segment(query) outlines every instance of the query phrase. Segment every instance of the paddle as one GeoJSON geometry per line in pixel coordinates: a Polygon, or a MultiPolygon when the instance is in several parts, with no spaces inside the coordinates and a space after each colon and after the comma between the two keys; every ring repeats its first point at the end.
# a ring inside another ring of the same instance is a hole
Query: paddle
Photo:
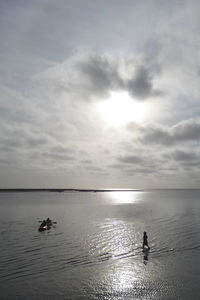
{"type": "MultiPolygon", "coordinates": [[[[51,223],[53,224],[57,224],[57,222],[55,221],[53,222],[51,223]]],[[[40,223],[44,221],[39,220],[38,222],[40,222],[40,223]]]]}

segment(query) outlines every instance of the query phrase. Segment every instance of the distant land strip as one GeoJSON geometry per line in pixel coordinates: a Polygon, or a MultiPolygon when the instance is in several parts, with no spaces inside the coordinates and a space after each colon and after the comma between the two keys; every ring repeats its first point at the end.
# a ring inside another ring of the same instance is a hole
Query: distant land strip
{"type": "Polygon", "coordinates": [[[60,189],[54,188],[19,188],[9,189],[5,188],[7,189],[0,189],[0,192],[126,192],[143,191],[140,189],[68,189],[63,188],[65,189],[58,188],[60,189]]]}

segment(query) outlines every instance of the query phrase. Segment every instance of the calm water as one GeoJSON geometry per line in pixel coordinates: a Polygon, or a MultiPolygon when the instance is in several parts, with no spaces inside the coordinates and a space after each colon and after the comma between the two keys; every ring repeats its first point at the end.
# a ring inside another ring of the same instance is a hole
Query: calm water
{"type": "Polygon", "coordinates": [[[0,299],[124,299],[200,299],[199,277],[200,273],[200,190],[165,190],[161,191],[131,192],[104,192],[100,193],[88,192],[66,192],[60,193],[52,192],[0,193],[0,234],[1,238],[0,257],[0,299]],[[39,220],[49,217],[58,223],[51,230],[44,232],[38,232],[39,220]],[[151,250],[145,256],[141,248],[144,229],[148,234],[151,250]]]}

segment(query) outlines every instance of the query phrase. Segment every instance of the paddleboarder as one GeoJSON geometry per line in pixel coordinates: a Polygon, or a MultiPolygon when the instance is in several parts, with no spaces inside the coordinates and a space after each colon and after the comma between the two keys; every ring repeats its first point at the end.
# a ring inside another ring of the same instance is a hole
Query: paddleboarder
{"type": "Polygon", "coordinates": [[[148,244],[148,237],[146,232],[144,232],[143,235],[143,251],[145,249],[145,245],[148,249],[149,251],[150,248],[148,244]]]}

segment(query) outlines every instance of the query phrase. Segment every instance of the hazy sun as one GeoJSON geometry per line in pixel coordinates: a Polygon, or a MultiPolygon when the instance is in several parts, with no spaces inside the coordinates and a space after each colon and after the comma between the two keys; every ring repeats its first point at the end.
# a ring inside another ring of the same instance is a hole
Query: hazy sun
{"type": "Polygon", "coordinates": [[[130,97],[128,93],[126,92],[111,92],[109,98],[104,101],[104,102],[99,104],[99,110],[104,120],[105,121],[109,124],[113,126],[119,126],[124,125],[130,122],[135,122],[139,123],[143,121],[145,116],[145,108],[144,103],[136,101],[130,97]]]}

